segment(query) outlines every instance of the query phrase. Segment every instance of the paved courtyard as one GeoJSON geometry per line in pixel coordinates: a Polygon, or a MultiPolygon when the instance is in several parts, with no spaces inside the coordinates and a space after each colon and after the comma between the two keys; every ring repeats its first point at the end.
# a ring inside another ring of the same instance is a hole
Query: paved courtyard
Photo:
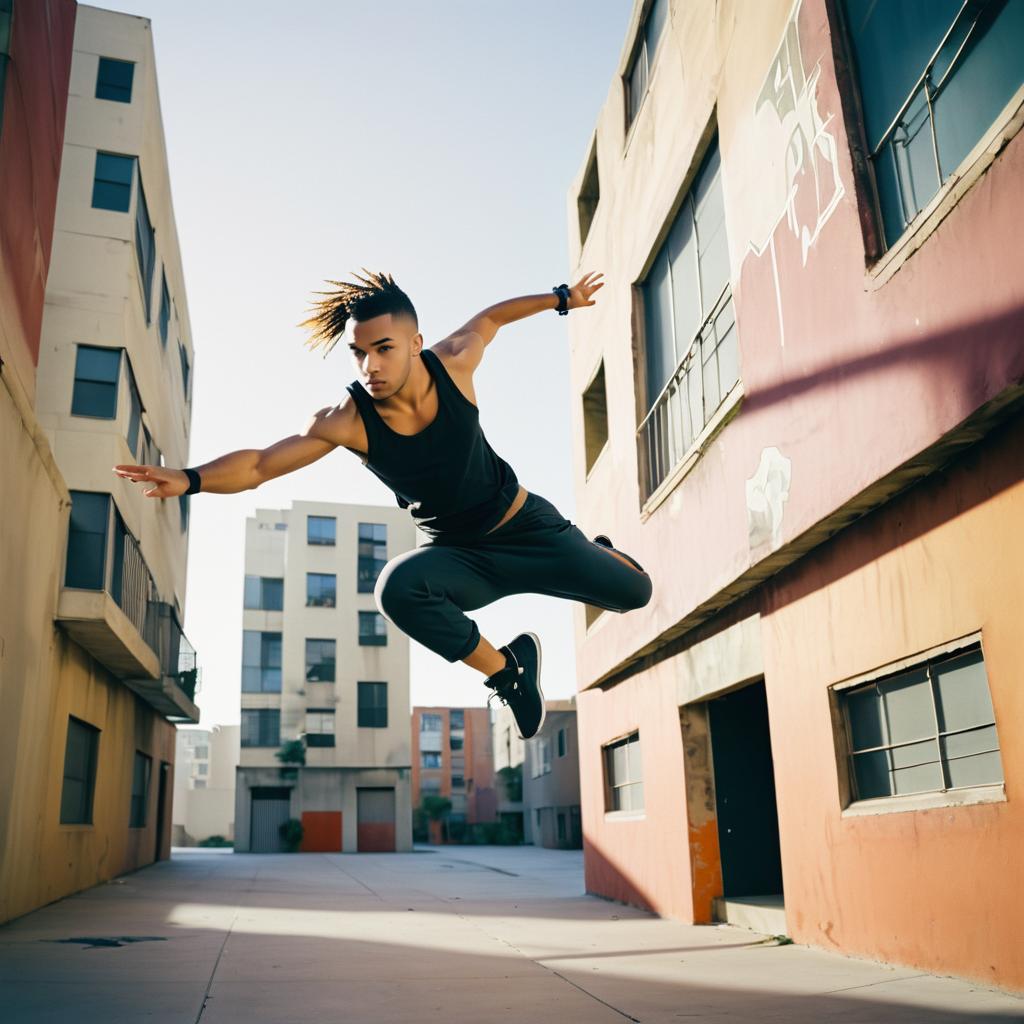
{"type": "Polygon", "coordinates": [[[620,1024],[624,1022],[898,1022],[908,1024],[978,1024],[985,1021],[1024,1021],[1024,1001],[965,983],[830,954],[796,945],[777,945],[753,933],[725,926],[691,927],[583,894],[581,853],[525,848],[450,847],[403,854],[323,854],[255,855],[213,850],[175,850],[172,859],[79,893],[0,927],[0,989],[4,1024],[64,1024],[78,1022],[182,1024],[367,1022],[371,1024],[414,1021],[620,1024]]]}

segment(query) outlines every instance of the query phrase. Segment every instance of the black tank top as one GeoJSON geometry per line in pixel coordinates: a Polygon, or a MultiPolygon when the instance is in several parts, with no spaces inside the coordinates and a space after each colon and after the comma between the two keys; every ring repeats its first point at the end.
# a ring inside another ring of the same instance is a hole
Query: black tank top
{"type": "Polygon", "coordinates": [[[494,452],[480,428],[478,407],[467,399],[450,377],[439,356],[424,347],[420,355],[435,384],[439,409],[434,420],[415,435],[403,435],[390,428],[378,414],[375,401],[358,379],[346,386],[358,407],[367,434],[368,452],[364,464],[395,493],[399,507],[408,508],[416,526],[432,537],[450,534],[473,536],[486,533],[500,521],[518,493],[519,482],[511,466],[494,452]]]}

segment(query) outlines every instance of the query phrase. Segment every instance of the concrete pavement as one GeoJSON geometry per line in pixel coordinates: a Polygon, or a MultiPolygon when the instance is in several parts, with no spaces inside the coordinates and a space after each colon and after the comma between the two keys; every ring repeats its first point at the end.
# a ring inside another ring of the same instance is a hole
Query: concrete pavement
{"type": "Polygon", "coordinates": [[[1024,1021],[1024,1000],[965,983],[791,945],[765,944],[760,935],[726,926],[692,927],[583,894],[581,853],[520,847],[445,847],[404,854],[239,854],[217,850],[178,850],[166,861],[77,894],[0,927],[0,1018],[7,1024],[65,1024],[69,1022],[188,1024],[285,1024],[419,1021],[429,1017],[459,1024],[502,1022],[614,1024],[638,1021],[934,1024],[1024,1021]]]}

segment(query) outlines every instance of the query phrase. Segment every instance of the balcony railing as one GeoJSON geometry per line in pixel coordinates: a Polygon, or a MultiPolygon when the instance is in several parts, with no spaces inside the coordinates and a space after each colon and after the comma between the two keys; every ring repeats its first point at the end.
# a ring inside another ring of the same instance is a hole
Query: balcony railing
{"type": "Polygon", "coordinates": [[[183,633],[173,606],[164,601],[150,601],[144,634],[145,641],[159,656],[162,675],[171,677],[189,700],[194,700],[197,680],[196,652],[183,633]]]}
{"type": "Polygon", "coordinates": [[[734,315],[731,291],[727,284],[720,294],[694,336],[685,354],[638,429],[637,436],[643,481],[643,501],[647,500],[680,462],[701,440],[702,433],[736,382],[734,348],[736,344],[734,315]],[[726,353],[730,356],[720,364],[719,356],[726,353]]]}

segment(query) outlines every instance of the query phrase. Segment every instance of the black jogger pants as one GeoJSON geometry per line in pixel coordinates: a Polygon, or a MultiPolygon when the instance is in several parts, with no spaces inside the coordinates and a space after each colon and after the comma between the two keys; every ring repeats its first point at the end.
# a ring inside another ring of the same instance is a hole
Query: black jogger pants
{"type": "Polygon", "coordinates": [[[651,579],[631,557],[633,567],[620,561],[607,548],[588,539],[578,527],[564,517],[550,501],[530,491],[522,508],[506,523],[484,536],[469,538],[442,536],[390,560],[381,572],[375,586],[375,600],[382,614],[405,634],[452,663],[463,659],[473,652],[481,639],[477,624],[465,614],[507,596],[522,593],[535,593],[578,601],[617,612],[639,609],[649,602],[652,592],[651,579]]]}

